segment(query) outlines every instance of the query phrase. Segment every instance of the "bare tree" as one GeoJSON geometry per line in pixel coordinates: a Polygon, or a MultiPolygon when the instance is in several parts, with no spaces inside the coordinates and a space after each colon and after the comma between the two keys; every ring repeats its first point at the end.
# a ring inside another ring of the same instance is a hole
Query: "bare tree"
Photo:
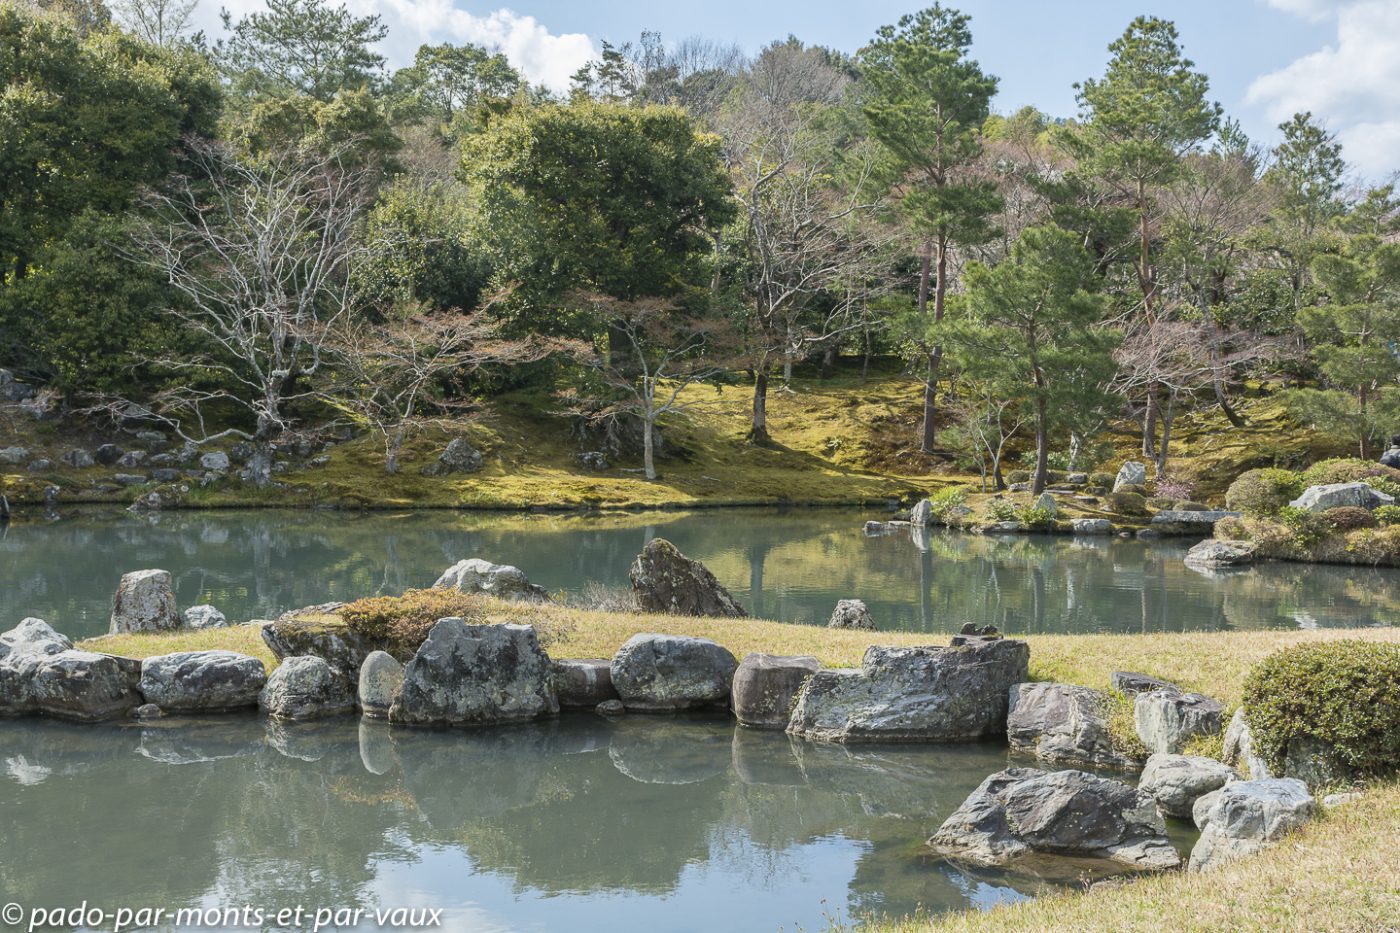
{"type": "Polygon", "coordinates": [[[192,24],[192,16],[199,0],[115,0],[110,5],[119,23],[132,34],[145,41],[161,47],[168,47],[181,41],[188,35],[192,24]]]}
{"type": "Polygon", "coordinates": [[[1007,445],[1033,418],[1023,399],[1009,397],[999,392],[994,384],[964,381],[959,392],[950,394],[944,404],[971,443],[977,456],[982,490],[987,491],[989,476],[995,489],[1006,489],[1002,466],[1007,445]]]}
{"type": "Polygon", "coordinates": [[[230,435],[250,440],[254,450],[249,466],[252,481],[261,487],[269,483],[274,440],[291,426],[293,405],[318,395],[312,379],[322,365],[318,334],[349,317],[357,302],[348,274],[357,261],[376,252],[363,236],[361,218],[372,198],[374,173],[367,169],[346,169],[336,153],[289,150],[249,159],[223,145],[191,140],[188,172],[173,179],[167,191],[151,194],[154,216],[137,233],[137,257],[161,272],[177,295],[165,314],[199,348],[191,354],[157,361],[177,378],[147,405],[151,416],[166,423],[182,438],[201,445],[230,435]],[[231,411],[244,414],[254,427],[215,427],[210,416],[216,407],[223,418],[231,411]]]}

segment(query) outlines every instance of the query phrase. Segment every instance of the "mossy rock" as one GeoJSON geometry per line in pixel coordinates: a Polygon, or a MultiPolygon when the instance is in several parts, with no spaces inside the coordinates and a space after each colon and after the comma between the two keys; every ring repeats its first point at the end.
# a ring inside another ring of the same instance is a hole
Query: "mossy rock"
{"type": "Polygon", "coordinates": [[[1109,493],[1105,498],[1105,503],[1110,511],[1120,515],[1132,517],[1145,517],[1150,514],[1146,497],[1140,492],[1121,490],[1117,492],[1109,493]]]}

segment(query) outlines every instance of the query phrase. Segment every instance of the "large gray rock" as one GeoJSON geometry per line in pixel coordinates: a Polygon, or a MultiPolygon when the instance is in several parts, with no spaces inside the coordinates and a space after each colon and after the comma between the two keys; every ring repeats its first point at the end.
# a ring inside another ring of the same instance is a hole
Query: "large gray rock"
{"type": "Polygon", "coordinates": [[[1226,518],[1239,518],[1242,513],[1234,511],[1220,510],[1193,511],[1187,510],[1163,510],[1152,516],[1151,524],[1155,529],[1168,533],[1174,532],[1187,533],[1205,533],[1211,530],[1216,523],[1226,518]]]}
{"type": "Polygon", "coordinates": [[[1137,734],[1144,744],[1153,754],[1180,754],[1192,738],[1219,734],[1222,724],[1222,707],[1218,701],[1200,694],[1175,692],[1171,690],[1156,690],[1137,695],[1134,704],[1134,715],[1137,734]]]}
{"type": "Polygon", "coordinates": [[[774,729],[785,729],[789,722],[794,700],[806,680],[820,668],[820,663],[812,656],[784,656],[756,653],[749,653],[734,673],[732,689],[732,706],[736,719],[743,725],[755,728],[774,729]]]}
{"type": "Polygon", "coordinates": [[[668,541],[658,538],[648,542],[629,570],[630,582],[642,611],[695,616],[744,617],[746,613],[703,563],[689,559],[668,541]]]}
{"type": "Polygon", "coordinates": [[[178,629],[181,625],[181,618],[177,608],[171,575],[166,570],[153,569],[127,573],[122,576],[114,598],[110,624],[110,633],[158,632],[178,629]]]}
{"type": "Polygon", "coordinates": [[[346,714],[354,712],[355,700],[351,685],[323,659],[311,656],[292,657],[280,664],[267,679],[258,699],[258,706],[273,719],[302,721],[346,714]]]}
{"type": "Polygon", "coordinates": [[[1011,769],[989,776],[941,826],[928,843],[944,856],[981,866],[1003,868],[1031,855],[1054,855],[1107,860],[1137,871],[1172,869],[1180,865],[1180,858],[1166,836],[1164,822],[1151,798],[1128,785],[1079,771],[1044,772],[1032,769],[1011,769]]]}
{"type": "Polygon", "coordinates": [[[615,654],[610,665],[612,684],[628,710],[670,711],[728,704],[731,695],[732,683],[737,666],[734,656],[724,647],[708,639],[660,634],[638,634],[630,638],[615,654]]]}
{"type": "Polygon", "coordinates": [[[307,655],[322,657],[347,681],[354,683],[365,660],[375,647],[367,638],[344,625],[315,618],[300,618],[293,613],[274,621],[264,624],[261,629],[262,638],[280,662],[292,657],[307,655]]]}
{"type": "Polygon", "coordinates": [[[601,703],[618,699],[618,695],[612,684],[610,659],[563,659],[553,661],[553,683],[561,708],[593,708],[601,703]]]}
{"type": "Polygon", "coordinates": [[[962,741],[1005,732],[1010,688],[1028,679],[1029,648],[1024,641],[959,637],[950,647],[869,647],[858,670],[820,670],[806,681],[797,698],[788,732],[811,739],[838,742],[919,742],[962,741]]]}
{"type": "Polygon", "coordinates": [[[514,566],[493,564],[489,561],[474,558],[462,560],[446,570],[433,585],[438,588],[450,588],[470,593],[480,593],[504,599],[515,600],[542,601],[548,598],[544,587],[531,583],[523,571],[514,566]]]}
{"type": "Polygon", "coordinates": [[[71,640],[55,630],[46,622],[37,618],[30,617],[23,620],[13,629],[0,634],[0,659],[11,653],[20,654],[55,654],[73,647],[71,640]]]}
{"type": "Polygon", "coordinates": [[[374,719],[386,719],[392,706],[402,687],[405,667],[385,651],[373,651],[366,657],[360,669],[358,680],[358,702],[364,716],[374,719]]]}
{"type": "Polygon", "coordinates": [[[1222,758],[1226,764],[1244,773],[1252,780],[1265,780],[1274,777],[1267,763],[1255,753],[1251,732],[1243,708],[1236,710],[1224,734],[1222,758]]]}
{"type": "Polygon", "coordinates": [[[29,449],[18,446],[12,446],[5,448],[0,448],[0,464],[7,465],[19,465],[28,461],[30,454],[29,449]]]}
{"type": "Polygon", "coordinates": [[[154,703],[167,712],[219,712],[258,706],[259,695],[267,680],[264,664],[259,659],[225,650],[176,653],[148,658],[142,662],[140,689],[147,702],[154,703]]]}
{"type": "Polygon", "coordinates": [[[225,615],[213,606],[208,604],[190,607],[182,613],[182,624],[189,629],[203,629],[227,627],[229,623],[225,615]]]}
{"type": "Polygon", "coordinates": [[[1306,489],[1301,496],[1290,503],[1291,506],[1313,512],[1321,512],[1340,507],[1359,507],[1369,509],[1374,509],[1382,505],[1394,504],[1394,498],[1376,490],[1364,482],[1354,482],[1313,486],[1306,489]]]}
{"type": "Polygon", "coordinates": [[[828,624],[829,628],[873,631],[876,627],[874,620],[864,602],[858,599],[845,599],[838,601],[828,624]]]}
{"type": "Polygon", "coordinates": [[[1191,852],[1189,868],[1193,871],[1206,871],[1258,853],[1309,821],[1315,813],[1315,802],[1303,781],[1287,778],[1256,781],[1236,782],[1199,799],[1194,808],[1194,819],[1202,834],[1191,852]]]}
{"type": "Polygon", "coordinates": [[[1117,492],[1126,487],[1142,486],[1146,484],[1147,478],[1147,468],[1145,464],[1139,462],[1129,461],[1123,464],[1115,480],[1113,491],[1117,492]]]}
{"type": "Polygon", "coordinates": [[[1164,815],[1184,819],[1191,819],[1194,804],[1200,797],[1219,789],[1238,778],[1233,769],[1218,761],[1207,757],[1172,755],[1153,755],[1147,760],[1138,787],[1154,799],[1164,815]]]}
{"type": "Polygon", "coordinates": [[[458,617],[440,620],[405,669],[403,685],[389,712],[390,722],[415,725],[481,725],[528,721],[558,714],[559,707],[553,687],[551,661],[539,644],[534,627],[516,625],[470,625],[458,617]]]}
{"type": "Polygon", "coordinates": [[[227,472],[231,466],[230,456],[222,451],[212,451],[203,454],[199,461],[202,470],[217,472],[227,472]]]}
{"type": "Polygon", "coordinates": [[[456,473],[474,473],[479,471],[483,464],[483,455],[464,439],[459,437],[450,441],[434,463],[425,468],[422,472],[426,475],[441,476],[456,473]]]}
{"type": "Polygon", "coordinates": [[[1006,728],[1009,744],[1013,750],[1034,755],[1040,760],[1051,763],[1085,764],[1121,768],[1141,767],[1141,760],[1132,758],[1115,749],[1108,721],[1107,698],[1097,690],[1081,686],[1055,683],[1021,683],[1011,687],[1009,711],[1006,728]]]}
{"type": "Polygon", "coordinates": [[[910,523],[919,527],[929,526],[934,523],[931,500],[923,499],[916,504],[911,511],[910,516],[910,523]]]}
{"type": "Polygon", "coordinates": [[[1251,563],[1255,560],[1255,546],[1248,542],[1229,542],[1210,539],[1198,543],[1191,548],[1184,559],[1187,566],[1214,568],[1239,566],[1251,563]]]}
{"type": "Polygon", "coordinates": [[[1382,465],[1394,468],[1400,468],[1400,447],[1391,446],[1381,456],[1379,461],[1382,465]]]}
{"type": "Polygon", "coordinates": [[[71,641],[38,618],[24,619],[16,628],[0,635],[0,716],[37,715],[87,722],[124,716],[142,702],[136,689],[140,664],[129,659],[72,649],[71,641]]]}
{"type": "Polygon", "coordinates": [[[63,454],[60,459],[66,464],[76,469],[85,469],[94,466],[96,461],[92,454],[84,449],[76,448],[68,451],[63,454]]]}

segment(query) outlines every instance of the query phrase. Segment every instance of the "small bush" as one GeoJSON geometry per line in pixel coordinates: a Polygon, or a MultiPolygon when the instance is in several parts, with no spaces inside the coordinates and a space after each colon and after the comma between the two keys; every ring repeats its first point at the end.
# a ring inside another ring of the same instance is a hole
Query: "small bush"
{"type": "Polygon", "coordinates": [[[1277,773],[1281,773],[1289,742],[1295,738],[1310,738],[1330,744],[1344,763],[1368,775],[1394,771],[1400,764],[1400,646],[1352,639],[1293,646],[1269,657],[1251,672],[1245,684],[1243,704],[1257,751],[1277,773]]]}
{"type": "Polygon", "coordinates": [[[1106,503],[1112,512],[1126,516],[1146,516],[1148,512],[1146,498],[1140,493],[1123,490],[1118,492],[1110,493],[1106,498],[1106,503]]]}
{"type": "Polygon", "coordinates": [[[1114,474],[1106,472],[1093,472],[1089,474],[1089,485],[1091,486],[1111,489],[1117,479],[1114,474]]]}
{"type": "Polygon", "coordinates": [[[1031,476],[1030,472],[1022,469],[1008,471],[1005,476],[1006,481],[1010,484],[1017,484],[1030,482],[1031,476]]]}
{"type": "Polygon", "coordinates": [[[991,500],[987,506],[987,511],[992,520],[998,522],[1020,521],[1017,507],[1012,502],[1005,500],[991,500]]]}
{"type": "Polygon", "coordinates": [[[1232,541],[1247,541],[1252,540],[1250,523],[1244,519],[1231,516],[1221,519],[1215,526],[1215,536],[1221,540],[1232,541]]]}
{"type": "Polygon", "coordinates": [[[1377,463],[1363,460],[1342,458],[1320,461],[1307,469],[1302,476],[1303,486],[1326,485],[1364,481],[1372,484],[1374,488],[1380,488],[1372,480],[1388,481],[1400,490],[1400,471],[1377,463]]]}
{"type": "Polygon", "coordinates": [[[1344,548],[1345,556],[1358,563],[1376,565],[1400,565],[1400,526],[1391,525],[1375,528],[1365,528],[1353,531],[1347,535],[1344,548]]]}
{"type": "Polygon", "coordinates": [[[967,488],[958,486],[941,489],[929,497],[930,508],[932,516],[944,525],[957,524],[965,512],[967,497],[967,488]]]}
{"type": "Polygon", "coordinates": [[[1347,506],[1330,509],[1322,513],[1322,519],[1337,531],[1345,532],[1360,529],[1373,528],[1380,524],[1368,509],[1354,506],[1347,506]]]}
{"type": "Polygon", "coordinates": [[[1303,478],[1293,471],[1273,468],[1250,470],[1238,477],[1231,485],[1226,495],[1226,504],[1229,509],[1254,515],[1267,516],[1277,514],[1279,510],[1302,494],[1305,487],[1303,478]]]}
{"type": "Polygon", "coordinates": [[[1394,505],[1383,505],[1374,510],[1373,515],[1379,524],[1383,526],[1387,526],[1400,525],[1400,506],[1394,505]]]}
{"type": "Polygon", "coordinates": [[[482,596],[446,588],[407,590],[402,596],[367,598],[348,603],[340,611],[340,616],[351,630],[383,646],[392,654],[413,653],[423,642],[434,625],[443,618],[462,618],[470,623],[483,621],[486,603],[482,596]]]}
{"type": "Polygon", "coordinates": [[[1044,529],[1053,527],[1055,522],[1055,513],[1050,509],[1037,506],[1029,506],[1018,511],[1017,519],[1030,528],[1044,529]]]}
{"type": "Polygon", "coordinates": [[[1285,505],[1278,513],[1277,519],[1289,532],[1298,546],[1303,549],[1307,549],[1327,537],[1333,530],[1322,516],[1304,509],[1285,505]]]}

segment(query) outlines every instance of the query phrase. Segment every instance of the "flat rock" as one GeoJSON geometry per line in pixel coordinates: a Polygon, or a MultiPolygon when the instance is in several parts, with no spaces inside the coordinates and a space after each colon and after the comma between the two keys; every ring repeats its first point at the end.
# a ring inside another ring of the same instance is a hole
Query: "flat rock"
{"type": "Polygon", "coordinates": [[[1324,512],[1334,508],[1345,507],[1358,507],[1368,509],[1374,509],[1382,505],[1394,504],[1394,498],[1376,490],[1364,482],[1353,482],[1312,486],[1306,489],[1301,496],[1290,503],[1291,507],[1303,509],[1310,512],[1324,512]]]}
{"type": "Polygon", "coordinates": [[[739,723],[752,728],[785,729],[788,725],[795,697],[807,679],[820,669],[820,664],[814,656],[784,656],[756,653],[749,653],[737,669],[733,678],[731,706],[739,723]]]}
{"type": "Polygon", "coordinates": [[[147,702],[154,703],[168,712],[215,712],[255,707],[267,677],[263,663],[259,659],[225,650],[210,650],[169,654],[145,659],[141,667],[140,689],[147,702]]]}
{"type": "Polygon", "coordinates": [[[1209,527],[1213,527],[1217,522],[1226,518],[1239,518],[1242,513],[1234,511],[1216,510],[1193,511],[1189,510],[1163,510],[1154,514],[1151,520],[1151,526],[1198,526],[1203,529],[1209,527]]]}
{"type": "Polygon", "coordinates": [[[593,708],[604,702],[619,698],[612,684],[610,659],[563,659],[553,661],[553,683],[561,708],[593,708]]]}
{"type": "Polygon", "coordinates": [[[1145,765],[1138,787],[1153,798],[1164,815],[1183,819],[1191,819],[1194,804],[1200,797],[1219,789],[1237,778],[1233,769],[1218,761],[1207,757],[1157,754],[1150,757],[1145,765]]]}
{"type": "Polygon", "coordinates": [[[1315,801],[1302,781],[1288,777],[1267,780],[1235,782],[1200,798],[1194,808],[1194,819],[1202,833],[1190,854],[1190,871],[1207,871],[1257,853],[1308,822],[1316,811],[1315,801]]]}
{"type": "Polygon", "coordinates": [[[374,719],[385,719],[403,684],[404,665],[385,651],[372,651],[365,659],[360,669],[358,679],[358,703],[365,716],[374,719]]]}
{"type": "Polygon", "coordinates": [[[354,712],[355,698],[351,686],[323,659],[311,656],[289,658],[281,663],[268,678],[259,696],[258,705],[272,719],[304,721],[354,712]]]}
{"type": "Polygon", "coordinates": [[[479,558],[470,558],[459,562],[446,570],[434,584],[434,588],[448,588],[470,593],[479,593],[509,600],[542,601],[548,598],[544,587],[531,583],[523,571],[514,566],[497,564],[479,558]]]}
{"type": "Polygon", "coordinates": [[[1200,542],[1192,547],[1184,558],[1184,562],[1189,566],[1213,568],[1240,566],[1252,563],[1255,559],[1255,546],[1247,542],[1227,542],[1212,539],[1200,542]]]}
{"type": "Polygon", "coordinates": [[[1168,681],[1137,672],[1114,671],[1110,676],[1110,689],[1122,694],[1131,699],[1142,693],[1160,690],[1183,692],[1179,686],[1168,681]]]}
{"type": "Polygon", "coordinates": [[[728,704],[737,663],[728,649],[708,639],[660,634],[638,634],[629,639],[617,652],[611,662],[612,684],[628,710],[670,711],[728,704]]]}
{"type": "Polygon", "coordinates": [[[1137,734],[1145,746],[1155,754],[1180,754],[1192,738],[1218,734],[1222,726],[1222,707],[1218,701],[1200,694],[1175,692],[1170,690],[1156,690],[1139,694],[1134,701],[1134,715],[1137,734]]]}
{"type": "Polygon", "coordinates": [[[649,541],[630,568],[629,578],[640,608],[644,611],[692,616],[743,617],[747,614],[703,563],[688,558],[666,539],[657,538],[649,541]]]}
{"type": "Polygon", "coordinates": [[[177,609],[171,574],[165,570],[152,569],[127,573],[122,576],[114,598],[110,624],[110,633],[132,633],[169,631],[181,628],[181,618],[177,609]]]}
{"type": "Polygon", "coordinates": [[[1007,723],[1008,742],[1013,750],[1034,755],[1040,760],[1051,763],[1085,764],[1122,768],[1141,767],[1141,760],[1130,758],[1115,749],[1109,725],[1106,696],[1098,691],[1082,686],[1053,683],[1021,683],[1011,687],[1007,723]]]}

